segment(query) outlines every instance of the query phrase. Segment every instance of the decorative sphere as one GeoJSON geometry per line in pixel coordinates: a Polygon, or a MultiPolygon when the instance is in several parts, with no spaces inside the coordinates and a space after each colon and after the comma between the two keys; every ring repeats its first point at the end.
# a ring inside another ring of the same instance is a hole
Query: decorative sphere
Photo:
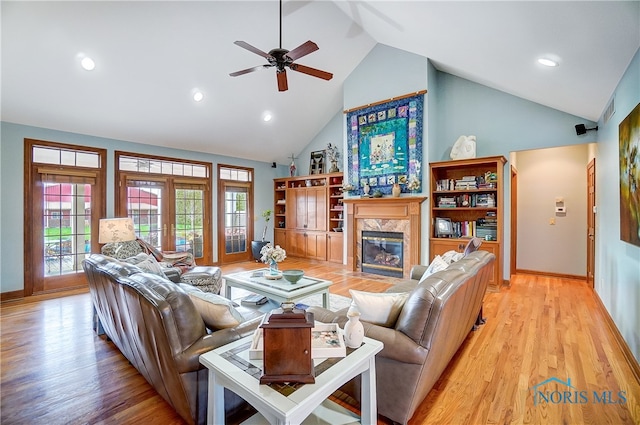
{"type": "Polygon", "coordinates": [[[303,276],[305,271],[301,270],[292,269],[290,270],[286,270],[282,271],[282,274],[285,279],[291,283],[297,283],[303,276]]]}

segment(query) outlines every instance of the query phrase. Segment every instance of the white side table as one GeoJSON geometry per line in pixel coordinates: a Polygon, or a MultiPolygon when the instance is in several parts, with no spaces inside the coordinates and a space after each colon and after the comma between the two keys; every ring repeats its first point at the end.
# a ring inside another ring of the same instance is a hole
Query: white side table
{"type": "Polygon", "coordinates": [[[316,376],[314,384],[274,385],[259,385],[262,364],[262,360],[249,360],[248,350],[251,342],[250,336],[211,351],[200,356],[200,363],[209,368],[207,424],[223,424],[225,420],[224,401],[224,388],[228,388],[248,402],[271,424],[300,424],[318,408],[319,415],[326,406],[326,399],[342,385],[356,376],[361,374],[361,424],[373,424],[377,422],[375,355],[384,348],[381,342],[365,337],[362,346],[354,350],[348,349],[346,357],[338,359],[317,359],[316,364],[316,376]]]}

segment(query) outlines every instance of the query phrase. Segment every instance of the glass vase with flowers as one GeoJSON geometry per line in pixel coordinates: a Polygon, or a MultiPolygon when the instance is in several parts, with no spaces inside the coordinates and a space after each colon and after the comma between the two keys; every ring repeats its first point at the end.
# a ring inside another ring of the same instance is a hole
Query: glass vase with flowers
{"type": "Polygon", "coordinates": [[[278,263],[283,261],[286,257],[286,251],[278,245],[275,246],[269,243],[263,247],[260,252],[261,254],[261,261],[269,266],[269,275],[279,275],[278,263]]]}

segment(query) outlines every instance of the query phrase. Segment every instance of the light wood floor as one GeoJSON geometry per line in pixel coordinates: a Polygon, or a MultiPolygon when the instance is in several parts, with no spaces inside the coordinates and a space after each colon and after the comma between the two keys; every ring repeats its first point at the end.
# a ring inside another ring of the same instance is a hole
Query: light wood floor
{"type": "MultiPolygon", "coordinates": [[[[412,424],[640,424],[640,387],[609,330],[592,291],[581,281],[519,274],[513,279],[511,288],[486,295],[484,312],[488,322],[470,335],[412,419],[412,424]],[[550,378],[571,382],[571,389],[552,382],[537,388],[552,401],[535,403],[533,387],[550,378]]],[[[88,292],[80,290],[63,294],[32,297],[26,300],[6,302],[0,306],[0,378],[1,392],[1,424],[183,424],[181,420],[109,341],[95,335],[91,329],[91,307],[88,292]]],[[[285,268],[303,268],[307,274],[334,280],[331,293],[347,295],[350,288],[370,291],[383,291],[393,279],[347,271],[342,267],[323,263],[286,259],[285,268]]],[[[223,267],[225,273],[260,266],[253,262],[223,267]]],[[[389,424],[383,417],[378,424],[389,424]]]]}

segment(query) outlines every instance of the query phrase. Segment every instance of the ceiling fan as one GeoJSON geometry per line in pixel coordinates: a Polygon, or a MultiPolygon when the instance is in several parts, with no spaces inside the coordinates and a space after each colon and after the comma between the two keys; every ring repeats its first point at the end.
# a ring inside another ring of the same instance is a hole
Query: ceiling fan
{"type": "Polygon", "coordinates": [[[276,67],[277,82],[279,91],[286,91],[288,87],[286,72],[286,68],[309,75],[326,80],[330,80],[334,74],[317,69],[295,63],[294,61],[319,49],[317,44],[309,40],[290,51],[282,48],[282,0],[280,0],[280,47],[272,49],[267,53],[243,41],[235,41],[234,44],[261,56],[267,60],[268,64],[257,66],[228,74],[233,77],[272,67],[276,67]]]}

